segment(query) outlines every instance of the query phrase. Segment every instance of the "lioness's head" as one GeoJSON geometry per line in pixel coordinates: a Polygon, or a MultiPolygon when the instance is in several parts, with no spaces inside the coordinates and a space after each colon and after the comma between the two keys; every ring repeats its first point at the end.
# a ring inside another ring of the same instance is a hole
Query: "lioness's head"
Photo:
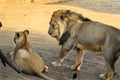
{"type": "Polygon", "coordinates": [[[23,40],[26,40],[29,33],[29,31],[27,30],[26,30],[19,32],[15,32],[14,40],[15,44],[16,44],[23,40]]]}
{"type": "Polygon", "coordinates": [[[66,25],[67,19],[67,14],[71,11],[69,10],[58,10],[54,12],[53,13],[51,19],[49,23],[50,24],[48,32],[49,35],[57,39],[58,40],[59,40],[64,31],[64,29],[67,24],[66,25]]]}

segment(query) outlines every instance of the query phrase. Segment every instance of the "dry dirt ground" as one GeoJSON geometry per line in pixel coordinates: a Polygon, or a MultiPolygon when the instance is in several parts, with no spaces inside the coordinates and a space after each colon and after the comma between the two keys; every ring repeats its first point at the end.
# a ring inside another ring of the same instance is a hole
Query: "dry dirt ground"
{"type": "MultiPolygon", "coordinates": [[[[0,0],[0,20],[3,24],[3,26],[0,30],[0,49],[1,49],[6,53],[12,52],[15,46],[13,42],[14,33],[15,31],[19,31],[27,29],[31,31],[30,32],[29,39],[31,43],[34,50],[39,53],[39,54],[45,61],[45,62],[49,67],[49,73],[47,74],[46,75],[55,79],[56,80],[69,80],[72,76],[75,71],[69,70],[71,69],[65,66],[66,65],[70,66],[75,63],[74,62],[74,58],[75,56],[74,52],[71,52],[67,57],[64,62],[62,67],[53,67],[50,63],[53,61],[55,61],[60,51],[60,47],[55,39],[51,38],[47,33],[49,25],[49,21],[52,13],[56,10],[61,9],[69,9],[76,12],[81,13],[86,17],[87,17],[100,22],[114,26],[120,29],[120,1],[118,0],[64,0],[59,0],[61,1],[55,0],[34,0],[34,2],[29,2],[32,0],[0,0]],[[42,3],[39,1],[43,1],[42,3]]],[[[100,73],[104,73],[105,69],[104,59],[100,56],[97,56],[87,51],[86,52],[85,57],[84,57],[82,66],[81,71],[77,72],[78,76],[77,80],[101,80],[97,77],[100,73]]],[[[2,63],[0,61],[0,80],[43,80],[39,78],[34,76],[23,74],[18,74],[8,66],[7,67],[3,67],[2,63]]],[[[116,69],[116,71],[118,74],[115,80],[120,80],[120,58],[119,58],[115,65],[116,69]]]]}

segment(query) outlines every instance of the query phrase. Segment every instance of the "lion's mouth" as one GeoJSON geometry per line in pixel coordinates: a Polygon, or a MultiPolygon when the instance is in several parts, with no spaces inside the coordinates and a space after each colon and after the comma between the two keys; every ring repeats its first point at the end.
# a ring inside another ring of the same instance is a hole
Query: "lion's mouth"
{"type": "Polygon", "coordinates": [[[58,38],[57,34],[55,37],[54,35],[54,38],[58,38]]]}

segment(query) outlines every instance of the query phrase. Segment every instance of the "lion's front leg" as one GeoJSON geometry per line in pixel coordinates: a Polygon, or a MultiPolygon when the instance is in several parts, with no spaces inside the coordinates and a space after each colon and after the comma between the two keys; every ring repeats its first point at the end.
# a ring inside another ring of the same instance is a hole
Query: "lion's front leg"
{"type": "Polygon", "coordinates": [[[117,61],[118,57],[117,55],[116,57],[116,53],[117,51],[115,47],[117,45],[112,44],[114,45],[109,45],[108,41],[109,43],[108,39],[106,43],[108,44],[105,44],[104,48],[103,46],[103,56],[105,60],[106,68],[106,73],[105,74],[101,74],[99,77],[102,79],[109,80],[114,80],[116,74],[115,69],[115,62],[117,61]]]}
{"type": "Polygon", "coordinates": [[[82,50],[78,48],[77,49],[75,61],[75,63],[71,68],[72,70],[76,70],[79,71],[82,65],[83,56],[84,56],[83,50],[82,50]]]}
{"type": "Polygon", "coordinates": [[[63,48],[62,48],[58,57],[58,59],[54,62],[52,62],[52,65],[55,66],[61,66],[61,64],[69,51],[70,50],[67,50],[63,48]]]}
{"type": "MultiPolygon", "coordinates": [[[[76,44],[74,43],[74,39],[70,39],[72,38],[68,39],[66,42],[65,41],[63,45],[62,43],[62,47],[59,55],[57,60],[54,62],[52,62],[52,65],[55,66],[61,66],[61,64],[68,53],[76,44]]],[[[63,36],[62,38],[64,38],[63,36]]]]}

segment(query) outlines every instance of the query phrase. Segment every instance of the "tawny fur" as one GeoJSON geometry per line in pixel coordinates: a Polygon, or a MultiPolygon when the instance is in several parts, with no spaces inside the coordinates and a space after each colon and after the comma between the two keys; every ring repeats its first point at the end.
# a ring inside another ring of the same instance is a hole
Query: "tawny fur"
{"type": "Polygon", "coordinates": [[[14,55],[13,59],[15,62],[15,63],[19,68],[22,72],[29,74],[34,74],[32,75],[36,74],[40,77],[44,79],[45,80],[55,80],[46,76],[41,72],[46,71],[48,71],[48,67],[44,64],[44,62],[40,56],[38,55],[39,54],[33,51],[31,46],[28,40],[28,36],[29,32],[28,30],[24,30],[26,31],[16,32],[15,35],[14,40],[16,44],[15,51],[14,49],[13,55],[14,55]]]}

